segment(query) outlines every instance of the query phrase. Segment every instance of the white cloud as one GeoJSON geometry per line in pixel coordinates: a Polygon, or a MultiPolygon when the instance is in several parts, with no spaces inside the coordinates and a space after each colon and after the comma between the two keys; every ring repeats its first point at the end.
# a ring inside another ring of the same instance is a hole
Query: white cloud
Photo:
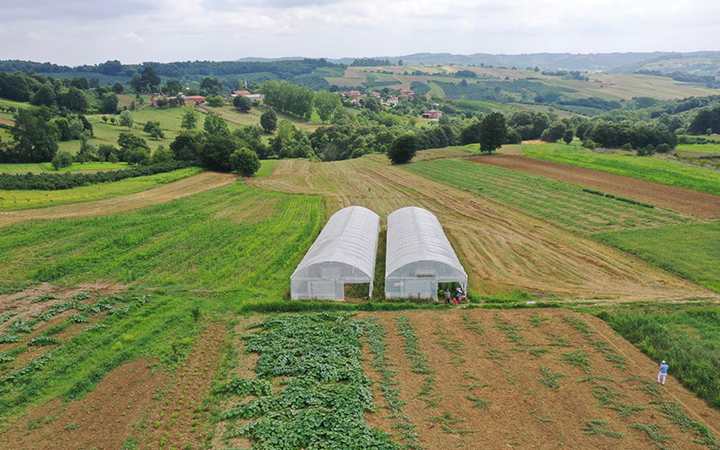
{"type": "Polygon", "coordinates": [[[0,23],[0,38],[5,44],[0,50],[0,58],[46,60],[68,64],[91,63],[114,58],[129,62],[189,59],[232,59],[248,56],[303,56],[320,57],[391,55],[428,51],[461,53],[590,52],[712,49],[715,43],[711,38],[720,32],[720,3],[701,0],[308,0],[107,0],[101,4],[88,0],[50,1],[4,0],[0,23]]]}

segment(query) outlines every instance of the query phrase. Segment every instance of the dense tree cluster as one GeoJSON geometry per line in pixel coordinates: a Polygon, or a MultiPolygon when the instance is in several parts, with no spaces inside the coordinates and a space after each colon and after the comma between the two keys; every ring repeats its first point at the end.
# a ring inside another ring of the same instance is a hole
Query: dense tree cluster
{"type": "Polygon", "coordinates": [[[307,120],[311,118],[313,110],[313,106],[314,92],[307,88],[283,81],[268,81],[263,85],[262,90],[265,96],[265,103],[279,111],[307,120]]]}
{"type": "Polygon", "coordinates": [[[234,171],[246,176],[252,176],[259,168],[259,154],[265,154],[267,149],[261,138],[263,131],[258,127],[253,126],[243,127],[235,131],[231,132],[226,122],[220,117],[210,113],[204,120],[204,128],[202,132],[185,131],[179,134],[170,146],[174,159],[181,161],[196,161],[210,169],[229,172],[234,171]]]}
{"type": "Polygon", "coordinates": [[[703,109],[697,112],[697,113],[692,120],[688,128],[688,132],[695,134],[705,134],[720,133],[720,106],[716,106],[713,108],[703,109]]]}

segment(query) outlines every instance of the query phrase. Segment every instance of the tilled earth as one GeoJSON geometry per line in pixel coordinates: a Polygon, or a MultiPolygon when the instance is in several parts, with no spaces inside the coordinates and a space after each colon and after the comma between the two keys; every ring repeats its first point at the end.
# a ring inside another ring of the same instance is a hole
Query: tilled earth
{"type": "MultiPolygon", "coordinates": [[[[392,363],[401,398],[405,403],[403,411],[416,430],[421,447],[430,449],[477,448],[557,449],[561,448],[694,449],[708,448],[696,442],[697,436],[662,414],[658,408],[659,401],[677,404],[688,418],[703,424],[717,437],[720,414],[680,386],[671,376],[664,388],[654,384],[656,365],[596,318],[562,310],[536,312],[527,310],[519,311],[456,310],[444,312],[433,311],[365,314],[378,319],[387,332],[388,358],[392,363]],[[404,349],[405,341],[398,327],[398,317],[407,318],[417,337],[418,346],[431,369],[429,373],[416,373],[404,349]],[[567,353],[584,355],[587,361],[586,368],[574,366],[565,360],[567,353]],[[568,320],[579,320],[588,326],[588,333],[580,333],[568,320]],[[650,438],[640,425],[656,429],[662,442],[650,438]],[[613,436],[588,431],[588,424],[594,422],[613,436]],[[555,387],[544,384],[544,373],[555,379],[555,387]],[[432,378],[430,394],[423,387],[428,375],[432,378]],[[618,361],[623,361],[622,368],[616,367],[618,361]]],[[[370,423],[383,429],[399,439],[398,430],[377,388],[375,394],[379,409],[367,417],[370,423]]],[[[373,370],[366,352],[365,368],[377,386],[380,376],[373,370]]]]}

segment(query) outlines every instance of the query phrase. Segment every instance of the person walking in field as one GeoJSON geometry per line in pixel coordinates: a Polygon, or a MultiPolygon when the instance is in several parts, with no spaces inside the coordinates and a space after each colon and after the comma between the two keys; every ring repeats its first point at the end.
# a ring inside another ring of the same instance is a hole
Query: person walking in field
{"type": "Polygon", "coordinates": [[[657,377],[657,382],[660,384],[665,385],[666,380],[669,368],[669,365],[665,362],[667,361],[663,360],[660,365],[659,370],[657,377]]]}

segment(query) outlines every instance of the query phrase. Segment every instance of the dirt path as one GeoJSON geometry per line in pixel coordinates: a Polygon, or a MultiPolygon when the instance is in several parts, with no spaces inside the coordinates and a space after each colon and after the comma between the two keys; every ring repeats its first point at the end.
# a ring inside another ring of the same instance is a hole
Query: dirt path
{"type": "Polygon", "coordinates": [[[30,220],[73,218],[106,215],[129,211],[163,203],[227,185],[233,182],[237,179],[236,175],[212,172],[204,172],[197,175],[131,195],[90,202],[55,206],[46,208],[24,210],[8,212],[0,212],[0,227],[30,220]]]}
{"type": "MultiPolygon", "coordinates": [[[[423,448],[535,448],[548,449],[571,448],[617,448],[654,449],[657,444],[636,424],[654,425],[665,438],[663,448],[701,449],[705,447],[694,442],[695,436],[660,413],[643,388],[645,382],[653,382],[655,364],[624,340],[613,333],[607,338],[608,327],[597,319],[563,310],[511,311],[455,310],[364,314],[378,318],[387,331],[388,356],[397,370],[398,387],[405,405],[403,411],[414,425],[423,448]],[[434,380],[431,384],[434,404],[422,401],[423,376],[413,373],[411,359],[404,351],[404,339],[397,327],[397,317],[406,316],[417,338],[419,348],[429,364],[434,380]],[[607,361],[604,353],[583,334],[566,321],[568,317],[584,321],[591,333],[591,339],[608,342],[622,351],[626,367],[617,367],[607,361]],[[585,354],[588,371],[565,362],[565,353],[585,354]],[[615,437],[587,431],[588,422],[597,421],[606,429],[620,434],[615,437]],[[543,373],[556,377],[554,387],[547,384],[543,373]]],[[[674,381],[659,390],[664,399],[678,402],[688,416],[706,425],[715,433],[720,415],[674,381]]]]}
{"type": "Polygon", "coordinates": [[[692,216],[705,219],[716,218],[720,217],[720,196],[661,184],[579,167],[534,159],[518,155],[487,155],[471,158],[475,162],[492,165],[525,172],[579,185],[669,209],[692,216]]]}
{"type": "Polygon", "coordinates": [[[470,285],[474,291],[488,294],[521,290],[573,299],[602,300],[645,300],[650,299],[677,300],[715,297],[712,293],[621,252],[571,233],[486,199],[440,184],[387,164],[384,157],[365,158],[329,163],[312,163],[305,161],[281,161],[271,176],[252,180],[251,184],[271,190],[320,194],[326,198],[330,212],[347,205],[362,205],[372,209],[383,217],[397,208],[414,205],[426,208],[437,215],[471,278],[470,285]]]}
{"type": "Polygon", "coordinates": [[[3,434],[3,448],[40,450],[73,449],[82,448],[109,449],[119,449],[132,432],[133,425],[142,415],[151,402],[156,391],[162,384],[164,377],[162,372],[152,370],[150,362],[142,359],[125,364],[109,373],[89,394],[80,400],[64,403],[59,399],[37,408],[22,419],[17,421],[14,426],[3,434]]]}

